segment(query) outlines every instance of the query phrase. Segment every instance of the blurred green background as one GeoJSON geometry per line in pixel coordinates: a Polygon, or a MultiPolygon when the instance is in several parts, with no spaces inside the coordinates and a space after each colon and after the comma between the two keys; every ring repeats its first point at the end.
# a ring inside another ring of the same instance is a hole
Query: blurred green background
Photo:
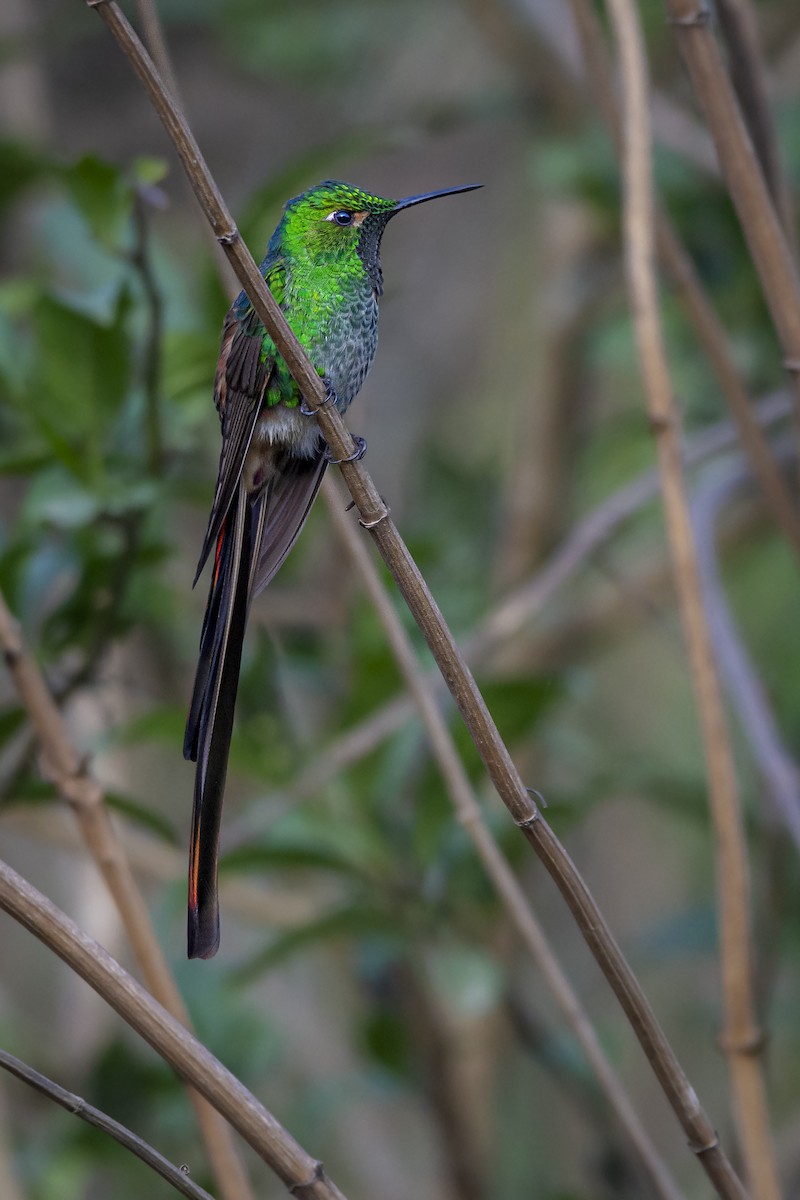
{"type": "MultiPolygon", "coordinates": [[[[184,962],[185,857],[193,778],[180,746],[207,584],[190,589],[215,479],[219,432],[211,396],[221,322],[233,289],[146,97],[100,22],[79,2],[4,0],[0,20],[0,583],[119,816],[163,943],[203,1038],[353,1196],[521,1200],[644,1196],[647,1192],[574,1043],[487,884],[430,759],[420,723],[406,716],[339,771],[341,741],[401,693],[400,678],[377,622],[319,504],[290,560],[251,615],[223,826],[223,948],[213,963],[184,962]]],[[[260,257],[286,198],[323,178],[342,178],[391,197],[478,181],[484,190],[419,210],[392,224],[384,243],[385,293],[377,364],[347,420],[369,443],[368,466],[458,638],[465,642],[512,588],[529,581],[579,521],[654,462],[625,293],[617,165],[584,83],[567,7],[546,3],[163,0],[160,4],[187,116],[255,256],[260,257]]],[[[594,890],[727,1145],[733,1137],[725,1066],[714,1042],[721,1025],[712,858],[703,764],[657,501],[618,526],[544,609],[478,663],[478,678],[525,779],[547,797],[548,817],[594,890]]],[[[0,1042],[142,1134],[213,1190],[184,1091],[166,1068],[60,962],[3,918],[0,1042]]],[[[732,352],[754,399],[783,387],[781,356],[660,3],[642,4],[651,56],[658,186],[729,332],[732,352]]],[[[744,727],[732,720],[748,817],[771,1104],[788,1195],[800,1195],[797,850],[776,818],[744,727]]],[[[130,966],[115,911],[46,780],[8,679],[0,677],[0,831],[4,856],[130,966]]],[[[744,490],[722,520],[726,594],[790,752],[800,737],[798,567],[752,490],[744,490]]],[[[447,708],[488,821],[510,857],[653,1137],[691,1198],[708,1189],[621,1015],[550,883],[484,781],[476,754],[447,708]]],[[[1,1131],[25,1200],[170,1196],[138,1163],[16,1083],[0,1079],[1,1131]]],[[[758,4],[784,160],[792,190],[800,182],[799,12],[775,0],[758,4]]],[[[689,439],[727,417],[717,385],[675,296],[665,285],[663,311],[674,382],[689,439]]],[[[283,1196],[282,1186],[247,1152],[258,1196],[283,1196]]],[[[710,468],[707,459],[689,477],[697,488],[710,468]]]]}

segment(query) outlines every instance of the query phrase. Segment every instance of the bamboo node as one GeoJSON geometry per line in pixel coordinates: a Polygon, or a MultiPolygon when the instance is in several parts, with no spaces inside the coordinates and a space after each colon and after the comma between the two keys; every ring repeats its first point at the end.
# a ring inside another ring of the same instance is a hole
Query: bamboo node
{"type": "Polygon", "coordinates": [[[795,374],[800,374],[800,359],[791,357],[785,357],[783,360],[783,367],[789,372],[795,374]]]}
{"type": "MultiPolygon", "coordinates": [[[[216,241],[222,246],[231,246],[240,241],[240,235],[238,229],[234,227],[232,230],[216,236],[216,241]]],[[[105,0],[100,0],[100,2],[105,2],[105,0]]]]}
{"type": "Polygon", "coordinates": [[[681,17],[668,16],[668,23],[678,27],[682,27],[703,26],[709,24],[711,15],[709,8],[701,6],[693,12],[681,17]]]}
{"type": "Polygon", "coordinates": [[[359,524],[366,530],[371,530],[389,517],[391,510],[387,505],[379,515],[369,519],[359,518],[359,524]]]}
{"type": "Polygon", "coordinates": [[[691,1139],[687,1141],[687,1145],[691,1152],[697,1156],[713,1151],[719,1147],[719,1137],[714,1130],[710,1138],[702,1142],[691,1139]]]}
{"type": "Polygon", "coordinates": [[[725,1054],[735,1054],[751,1056],[757,1056],[763,1053],[769,1037],[759,1027],[755,1027],[745,1035],[720,1033],[717,1039],[718,1046],[725,1054]]]}
{"type": "Polygon", "coordinates": [[[532,828],[537,822],[541,821],[542,816],[537,807],[534,807],[533,813],[523,818],[514,818],[516,824],[519,829],[524,830],[532,828]]]}
{"type": "Polygon", "coordinates": [[[287,1189],[292,1196],[298,1197],[302,1200],[304,1193],[323,1180],[325,1176],[323,1163],[316,1160],[312,1176],[304,1182],[298,1183],[288,1187],[287,1189]]]}
{"type": "Polygon", "coordinates": [[[660,413],[650,412],[647,418],[650,429],[654,434],[659,434],[668,431],[673,425],[673,419],[668,413],[660,413]]]}

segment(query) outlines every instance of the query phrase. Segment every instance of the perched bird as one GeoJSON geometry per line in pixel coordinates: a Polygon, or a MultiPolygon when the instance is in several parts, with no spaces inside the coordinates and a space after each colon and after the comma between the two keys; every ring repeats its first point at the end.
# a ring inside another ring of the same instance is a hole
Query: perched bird
{"type": "MultiPolygon", "coordinates": [[[[225,318],[213,395],[222,425],[222,444],[215,493],[195,582],[213,549],[213,570],[201,637],[198,663],[184,741],[184,757],[196,762],[189,873],[188,957],[213,957],[219,945],[217,866],[221,813],[246,619],[251,599],[269,583],[290,551],[308,515],[329,460],[314,415],[305,410],[301,393],[245,293],[241,292],[225,318]]],[[[325,181],[287,202],[260,269],[293,330],[325,382],[330,401],[344,413],[362,385],[377,348],[378,299],[382,293],[380,243],[388,221],[399,212],[430,199],[472,190],[481,185],[469,185],[392,201],[338,181],[325,181]]]]}

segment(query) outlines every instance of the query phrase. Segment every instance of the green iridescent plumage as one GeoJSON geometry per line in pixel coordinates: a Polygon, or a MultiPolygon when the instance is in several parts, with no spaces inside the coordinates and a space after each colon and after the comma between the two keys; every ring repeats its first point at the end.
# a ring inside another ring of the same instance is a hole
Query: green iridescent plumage
{"type": "MultiPolygon", "coordinates": [[[[214,396],[222,425],[222,446],[215,494],[197,574],[214,551],[214,564],[183,754],[197,763],[191,841],[188,936],[190,957],[214,955],[218,945],[217,861],[221,810],[245,625],[250,601],[274,576],[294,543],[313,503],[326,467],[325,450],[314,415],[304,411],[300,391],[245,294],[241,293],[225,318],[214,396]]],[[[393,201],[337,181],[327,181],[288,201],[260,268],[269,288],[326,386],[331,400],[343,414],[360,389],[377,348],[378,300],[383,290],[379,245],[388,220],[405,208],[439,196],[473,189],[465,187],[393,201]]]]}
{"type": "MultiPolygon", "coordinates": [[[[287,316],[291,327],[320,373],[328,379],[340,410],[345,410],[361,386],[375,352],[377,341],[377,299],[383,291],[378,251],[381,234],[398,203],[337,181],[327,181],[288,202],[260,268],[270,289],[287,316]],[[337,211],[354,215],[350,226],[341,226],[329,218],[337,211]]],[[[267,406],[298,407],[300,395],[270,338],[255,315],[244,292],[233,307],[238,320],[262,338],[261,362],[275,361],[277,367],[266,393],[267,406]]]]}

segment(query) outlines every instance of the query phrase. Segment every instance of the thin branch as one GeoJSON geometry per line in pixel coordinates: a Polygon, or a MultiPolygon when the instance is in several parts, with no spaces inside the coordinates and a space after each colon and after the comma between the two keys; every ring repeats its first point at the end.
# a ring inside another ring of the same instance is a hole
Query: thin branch
{"type": "MultiPolygon", "coordinates": [[[[753,407],[730,353],[727,335],[700,281],[691,258],[666,212],[656,201],[655,213],[658,254],[685,308],[691,327],[707,355],[723,395],[738,426],[741,439],[777,524],[800,557],[800,518],[790,493],[775,463],[753,412],[753,407]]],[[[594,9],[587,0],[569,0],[573,17],[579,36],[592,96],[602,113],[618,155],[622,148],[622,129],[610,57],[606,48],[604,32],[594,9]]]]}
{"type": "Polygon", "coordinates": [[[619,49],[623,88],[625,205],[624,226],[631,304],[649,415],[656,436],[665,515],[680,610],[700,719],[715,836],[725,1030],[722,1043],[728,1059],[738,1127],[749,1179],[758,1200],[778,1200],[780,1190],[769,1123],[759,1049],[763,1042],[754,1011],[749,872],[734,762],[702,594],[682,470],[678,412],[674,400],[661,327],[655,268],[655,242],[646,56],[634,0],[609,0],[609,9],[619,49]]]}
{"type": "Polygon", "coordinates": [[[124,1126],[80,1097],[68,1091],[14,1056],[0,1049],[0,1067],[90,1125],[104,1132],[137,1157],[190,1200],[213,1200],[209,1193],[190,1179],[186,1170],[176,1167],[153,1147],[124,1126]]]}
{"type": "Polygon", "coordinates": [[[766,72],[756,16],[750,0],[716,0],[716,14],[719,27],[727,45],[731,79],[773,203],[782,223],[787,240],[793,244],[793,226],[791,197],[782,168],[774,122],[769,101],[766,72]]]}
{"type": "Polygon", "coordinates": [[[184,1079],[206,1098],[248,1142],[294,1195],[305,1200],[343,1200],[342,1194],[327,1177],[321,1163],[311,1158],[283,1127],[230,1072],[112,958],[102,946],[75,925],[63,912],[6,864],[0,860],[0,907],[66,962],[82,978],[184,1079]]]}
{"type": "Polygon", "coordinates": [[[465,829],[487,875],[520,938],[536,963],[566,1022],[584,1052],[623,1133],[657,1195],[664,1200],[680,1200],[679,1191],[639,1119],[607,1057],[582,1006],[532,910],[521,887],[484,819],[462,762],[427,677],[421,669],[409,637],[364,546],[341,504],[331,507],[332,522],[372,602],[394,656],[408,686],[427,733],[431,750],[442,776],[457,819],[465,829]]]}
{"type": "MultiPolygon", "coordinates": [[[[509,0],[489,5],[481,0],[464,0],[466,7],[495,51],[517,71],[524,94],[530,94],[536,85],[536,79],[543,69],[552,73],[555,63],[564,74],[576,77],[579,73],[581,52],[574,39],[562,4],[549,3],[545,0],[509,0]]],[[[683,158],[695,168],[712,177],[718,176],[719,170],[708,133],[689,108],[678,103],[669,94],[656,92],[653,103],[654,132],[661,144],[683,158]]],[[[562,85],[558,95],[574,105],[574,89],[562,85]]]]}
{"type": "Polygon", "coordinates": [[[424,964],[401,959],[392,966],[389,976],[392,992],[401,1008],[409,1033],[412,1054],[420,1060],[420,1077],[426,1104],[436,1115],[442,1149],[441,1157],[447,1174],[442,1193],[453,1200],[490,1200],[487,1184],[489,1175],[486,1116],[477,1112],[471,1094],[474,1085],[470,1070],[478,1053],[475,1042],[484,1043],[486,1039],[486,1015],[474,1021],[468,1033],[449,1008],[430,986],[424,964]],[[469,1044],[470,1065],[465,1064],[464,1042],[469,1044]]]}
{"type": "MultiPolygon", "coordinates": [[[[74,812],[86,846],[102,875],[118,911],[144,979],[152,994],[188,1029],[190,1023],[188,1013],[171,974],[142,897],[108,811],[101,788],[74,747],[62,715],[38,667],[25,648],[19,631],[0,591],[0,645],[19,696],[38,737],[53,784],[74,812]]],[[[225,1200],[249,1200],[251,1193],[228,1130],[203,1099],[190,1091],[190,1098],[211,1161],[225,1200]]]]}
{"type": "MultiPolygon", "coordinates": [[[[498,603],[464,645],[464,655],[474,664],[485,662],[493,652],[516,635],[551,603],[623,525],[659,493],[658,469],[650,469],[613,493],[578,522],[562,544],[533,576],[498,603]]],[[[399,731],[413,715],[414,707],[409,696],[401,695],[388,702],[341,736],[308,764],[285,791],[297,802],[321,791],[333,777],[374,751],[385,740],[399,731]]],[[[736,446],[736,433],[729,421],[722,421],[691,437],[685,444],[684,460],[688,467],[718,452],[736,446]]],[[[777,395],[760,403],[755,410],[756,420],[767,426],[783,420],[791,413],[790,404],[785,396],[777,395]]],[[[443,683],[437,671],[431,671],[427,678],[438,687],[443,683]]],[[[243,828],[250,819],[249,814],[238,823],[243,828]]]]}
{"type": "MultiPolygon", "coordinates": [[[[174,69],[156,0],[137,0],[137,9],[145,43],[152,59],[174,102],[180,110],[185,107],[174,69]]],[[[223,286],[228,288],[235,279],[217,241],[210,229],[204,227],[215,264],[219,270],[223,286]]]]}
{"type": "MultiPolygon", "coordinates": [[[[294,885],[279,886],[272,882],[267,886],[234,874],[223,872],[220,882],[220,893],[224,906],[258,928],[284,930],[317,920],[330,903],[330,895],[322,889],[313,897],[307,889],[300,890],[294,885]]],[[[71,853],[85,854],[85,845],[74,822],[63,806],[23,803],[16,805],[12,797],[0,810],[0,829],[52,844],[71,853]]],[[[185,852],[151,834],[145,833],[124,819],[116,822],[128,861],[136,873],[162,883],[173,884],[185,877],[185,852]]]]}
{"type": "Polygon", "coordinates": [[[714,140],[723,174],[760,279],[763,293],[784,352],[784,364],[791,378],[800,420],[800,282],[792,255],[774,208],[705,9],[699,0],[665,0],[667,10],[674,26],[688,71],[714,140]]]}
{"type": "MultiPolygon", "coordinates": [[[[612,986],[668,1098],[705,1170],[722,1197],[742,1197],[742,1188],[697,1097],[657,1021],[640,986],[573,863],[531,799],[490,716],[480,692],[426,584],[391,519],[377,489],[361,463],[342,461],[341,471],[365,525],[368,529],[436,660],[500,798],[562,892],[587,943],[612,986]]],[[[315,410],[319,426],[336,459],[344,460],[353,455],[354,443],[335,407],[327,404],[322,380],[305,354],[240,237],[192,135],[161,82],[147,54],[117,5],[110,0],[88,0],[109,28],[138,74],[176,147],[203,210],[241,280],[252,303],[301,390],[307,406],[315,410]]]]}
{"type": "Polygon", "coordinates": [[[184,106],[157,6],[156,0],[137,0],[137,9],[145,43],[160,75],[173,99],[180,107],[184,106]]]}
{"type": "Polygon", "coordinates": [[[726,597],[721,575],[716,542],[720,518],[734,495],[753,482],[745,464],[739,459],[735,459],[707,473],[693,493],[691,506],[705,606],[709,614],[714,643],[730,705],[738,715],[743,737],[747,740],[778,817],[794,842],[796,849],[800,850],[800,775],[797,764],[785,745],[763,684],[751,660],[726,597]]]}

